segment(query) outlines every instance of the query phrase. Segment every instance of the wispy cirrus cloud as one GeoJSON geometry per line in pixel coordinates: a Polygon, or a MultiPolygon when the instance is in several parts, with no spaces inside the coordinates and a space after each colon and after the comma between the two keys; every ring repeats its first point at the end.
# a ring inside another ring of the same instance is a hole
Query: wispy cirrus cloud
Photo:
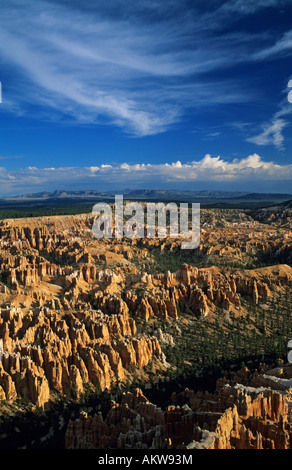
{"type": "Polygon", "coordinates": [[[87,4],[81,9],[80,2],[29,0],[25,3],[18,0],[2,0],[0,7],[0,63],[4,64],[10,72],[6,81],[7,104],[13,112],[21,109],[28,113],[35,113],[49,119],[71,119],[79,123],[104,123],[113,124],[136,136],[144,136],[160,133],[182,120],[184,115],[191,109],[216,106],[221,104],[244,103],[254,98],[253,90],[237,75],[216,76],[217,72],[227,71],[239,65],[266,59],[278,48],[289,50],[290,31],[275,45],[270,47],[270,33],[235,30],[222,32],[221,21],[228,25],[234,21],[234,11],[241,17],[280,3],[272,0],[258,2],[233,0],[217,4],[209,12],[186,2],[143,0],[129,4],[116,0],[106,5],[102,2],[87,4]]]}
{"type": "Polygon", "coordinates": [[[272,144],[279,149],[283,149],[284,137],[282,133],[283,129],[287,126],[287,122],[282,119],[277,119],[270,123],[265,125],[263,131],[257,135],[246,139],[247,141],[255,144],[261,146],[272,144]]]}
{"type": "Polygon", "coordinates": [[[283,34],[284,35],[273,44],[273,45],[255,53],[253,57],[256,60],[262,60],[273,57],[286,54],[291,54],[292,48],[292,30],[290,30],[283,34]]]}
{"type": "Polygon", "coordinates": [[[287,4],[287,0],[256,0],[258,1],[250,0],[232,0],[224,2],[221,8],[223,10],[230,12],[230,11],[240,13],[247,15],[253,14],[260,10],[271,8],[276,6],[280,8],[287,4]]]}
{"type": "Polygon", "coordinates": [[[287,118],[292,114],[292,107],[289,103],[289,90],[291,79],[283,92],[286,95],[284,99],[282,99],[278,106],[279,110],[275,113],[269,121],[263,124],[262,124],[260,132],[256,135],[248,138],[245,140],[252,143],[261,146],[272,144],[279,150],[285,150],[284,145],[284,139],[283,130],[291,124],[287,118]]]}

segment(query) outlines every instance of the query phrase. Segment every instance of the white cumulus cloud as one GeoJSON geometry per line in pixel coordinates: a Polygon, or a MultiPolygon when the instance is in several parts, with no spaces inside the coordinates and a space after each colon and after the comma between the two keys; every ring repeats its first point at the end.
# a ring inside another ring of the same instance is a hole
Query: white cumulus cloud
{"type": "Polygon", "coordinates": [[[8,170],[3,167],[0,168],[0,178],[1,196],[8,194],[20,194],[24,192],[36,192],[46,190],[64,189],[64,183],[67,190],[76,188],[87,189],[90,181],[90,189],[107,189],[115,191],[116,185],[143,186],[151,185],[154,180],[158,187],[166,182],[173,183],[182,182],[189,183],[202,181],[209,182],[218,182],[267,181],[274,180],[283,181],[292,180],[292,164],[281,165],[271,161],[265,161],[256,153],[243,158],[228,160],[221,157],[207,154],[200,160],[183,163],[179,161],[159,164],[144,163],[140,164],[124,163],[114,165],[104,164],[87,167],[73,167],[43,168],[31,167],[15,170],[8,170]]]}

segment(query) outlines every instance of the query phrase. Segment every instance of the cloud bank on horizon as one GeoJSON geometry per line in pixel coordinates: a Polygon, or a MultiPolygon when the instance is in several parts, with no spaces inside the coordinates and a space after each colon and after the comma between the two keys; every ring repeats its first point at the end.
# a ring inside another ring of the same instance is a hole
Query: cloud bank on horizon
{"type": "MultiPolygon", "coordinates": [[[[83,166],[67,164],[70,157],[59,162],[64,167],[57,167],[53,158],[45,151],[46,143],[40,138],[35,152],[39,157],[38,165],[32,164],[26,152],[27,168],[1,168],[1,193],[26,181],[33,186],[55,178],[56,186],[67,168],[67,177],[75,181],[75,172],[92,182],[100,176],[115,178],[127,176],[127,182],[142,177],[160,177],[161,181],[204,179],[208,181],[253,177],[263,181],[273,176],[277,180],[291,178],[292,149],[291,132],[292,105],[287,98],[291,81],[292,29],[289,17],[292,13],[291,0],[229,0],[223,1],[151,0],[96,2],[73,0],[2,0],[0,6],[0,76],[3,86],[3,102],[0,106],[0,127],[7,117],[18,119],[16,129],[20,122],[42,122],[56,128],[72,126],[72,143],[76,126],[88,128],[88,135],[103,126],[116,131],[112,138],[117,138],[117,164],[113,164],[101,154],[97,155],[96,164],[82,155],[83,166]],[[167,132],[171,140],[187,127],[195,135],[192,149],[185,147],[177,163],[170,163],[174,158],[165,154],[163,163],[155,164],[157,139],[153,144],[154,154],[147,162],[134,163],[138,157],[119,157],[119,150],[127,139],[151,139],[167,132]],[[228,159],[206,156],[201,160],[187,163],[197,138],[201,142],[207,139],[218,141],[217,153],[231,155],[228,159]],[[256,155],[257,147],[267,147],[271,153],[263,158],[256,155]],[[228,135],[234,151],[226,152],[224,146],[228,135]],[[238,160],[234,159],[236,147],[244,147],[238,160]],[[45,169],[52,165],[55,169],[45,169]]],[[[21,148],[17,148],[18,154],[22,154],[21,148]]]]}
{"type": "Polygon", "coordinates": [[[245,180],[251,182],[255,181],[259,178],[266,181],[273,180],[292,180],[292,164],[284,165],[263,161],[257,153],[242,159],[235,159],[229,162],[219,156],[213,157],[208,154],[200,160],[187,163],[176,162],[160,164],[140,164],[122,163],[117,165],[103,164],[99,166],[83,167],[55,167],[44,168],[30,167],[14,171],[8,171],[4,168],[0,168],[0,182],[2,194],[17,195],[15,191],[22,189],[26,193],[29,186],[34,192],[52,189],[56,186],[60,189],[68,189],[68,183],[73,184],[75,188],[84,187],[91,189],[96,187],[102,190],[114,190],[122,180],[124,189],[128,185],[140,188],[150,183],[193,183],[193,189],[198,181],[221,182],[235,182],[245,180]]]}

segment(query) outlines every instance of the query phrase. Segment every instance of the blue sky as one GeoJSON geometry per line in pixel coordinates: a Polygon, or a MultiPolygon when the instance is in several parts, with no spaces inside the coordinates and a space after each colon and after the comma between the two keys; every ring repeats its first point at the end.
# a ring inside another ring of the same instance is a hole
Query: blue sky
{"type": "Polygon", "coordinates": [[[44,190],[67,189],[121,190],[125,188],[219,189],[270,192],[292,192],[292,105],[287,98],[292,86],[292,2],[288,0],[197,0],[122,0],[101,1],[77,0],[0,0],[0,80],[2,84],[2,101],[0,108],[0,197],[44,190]]]}

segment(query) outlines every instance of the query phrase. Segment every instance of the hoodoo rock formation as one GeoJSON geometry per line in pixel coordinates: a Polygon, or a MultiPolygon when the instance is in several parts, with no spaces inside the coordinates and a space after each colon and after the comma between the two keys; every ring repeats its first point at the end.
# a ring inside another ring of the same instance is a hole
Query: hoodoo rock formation
{"type": "MultiPolygon", "coordinates": [[[[197,392],[187,389],[183,392],[172,396],[173,403],[164,410],[149,402],[140,389],[136,389],[133,393],[128,392],[123,395],[120,403],[113,402],[110,410],[104,420],[101,413],[91,416],[86,413],[81,413],[79,419],[69,422],[66,432],[65,445],[67,449],[108,449],[112,448],[125,449],[129,448],[146,449],[290,449],[292,442],[292,382],[286,391],[273,390],[268,387],[257,388],[241,384],[231,385],[226,379],[218,381],[215,393],[197,392]]],[[[276,379],[270,376],[270,382],[276,379]]]]}
{"type": "Polygon", "coordinates": [[[273,361],[283,357],[290,331],[292,271],[291,262],[291,214],[219,209],[201,211],[201,243],[197,250],[180,250],[182,240],[170,238],[95,239],[92,233],[94,218],[92,214],[0,220],[0,401],[3,414],[17,412],[26,406],[45,413],[54,401],[70,399],[79,404],[90,394],[120,391],[126,386],[138,389],[125,394],[120,402],[114,402],[107,416],[82,413],[79,420],[71,420],[66,433],[66,448],[238,448],[291,448],[291,392],[283,378],[260,373],[254,374],[250,384],[235,379],[218,382],[216,391],[211,394],[187,390],[172,396],[172,402],[163,410],[147,400],[147,391],[141,392],[142,384],[152,387],[155,381],[184,376],[190,369],[199,376],[203,369],[231,359],[241,360],[250,354],[251,345],[254,357],[273,356],[273,361]]]}

